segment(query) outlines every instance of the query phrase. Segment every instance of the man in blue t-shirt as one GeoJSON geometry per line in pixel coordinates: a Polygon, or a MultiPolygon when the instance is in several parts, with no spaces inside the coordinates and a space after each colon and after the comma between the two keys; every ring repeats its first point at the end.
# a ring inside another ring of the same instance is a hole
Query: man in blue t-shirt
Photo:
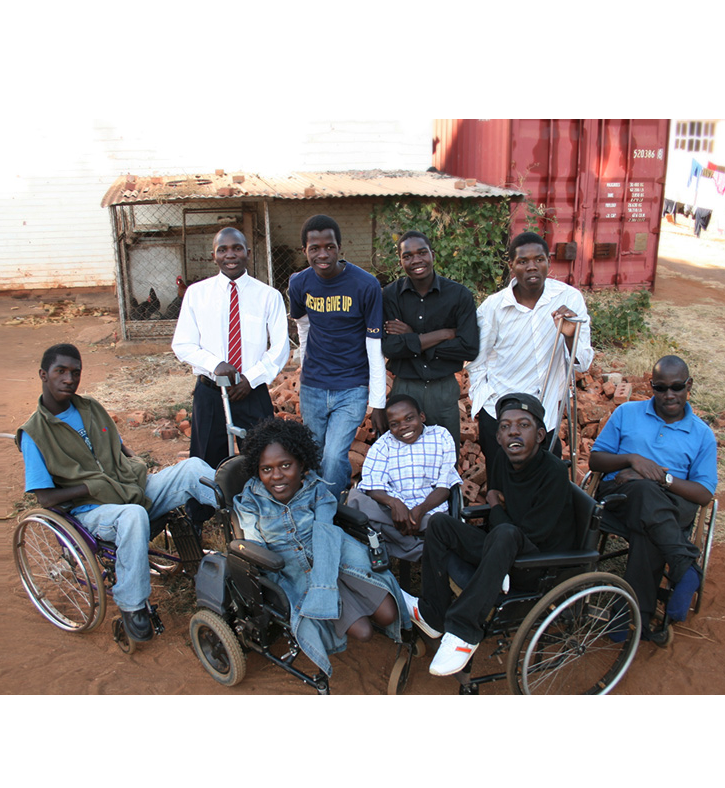
{"type": "Polygon", "coordinates": [[[81,358],[76,346],[61,343],[44,351],[39,374],[43,387],[37,410],[18,430],[16,439],[25,461],[25,490],[34,494],[43,508],[64,507],[91,533],[103,540],[112,541],[117,545],[116,582],[113,588],[114,600],[121,612],[126,633],[134,641],[150,640],[153,632],[146,604],[151,592],[148,557],[150,522],[193,498],[202,504],[215,505],[214,493],[199,482],[202,476],[213,478],[214,470],[200,458],[190,458],[148,476],[145,464],[123,443],[111,417],[96,400],[76,394],[81,378],[81,358]]]}
{"type": "Polygon", "coordinates": [[[709,503],[717,486],[717,447],[713,432],[692,410],[687,401],[692,382],[687,365],[678,356],[664,356],[654,365],[651,382],[653,397],[647,401],[624,403],[615,410],[593,445],[589,463],[591,470],[604,473],[598,494],[625,493],[628,499],[616,509],[606,511],[603,522],[629,540],[629,551],[625,577],[636,593],[643,618],[643,638],[664,645],[666,633],[650,631],[649,624],[656,607],[657,593],[665,563],[669,565],[669,578],[675,587],[666,607],[670,618],[677,621],[685,620],[694,593],[699,589],[701,574],[696,562],[700,551],[689,541],[687,534],[698,507],[709,503]]]}
{"type": "Polygon", "coordinates": [[[291,276],[289,284],[290,315],[296,320],[300,339],[300,408],[303,420],[323,450],[322,477],[332,484],[331,490],[337,498],[350,484],[351,470],[349,451],[358,428],[365,416],[369,404],[372,409],[371,419],[374,428],[380,433],[385,432],[385,366],[381,347],[382,325],[382,292],[379,283],[372,275],[342,258],[340,228],[333,218],[317,214],[306,221],[301,229],[301,239],[309,267],[291,276]]]}

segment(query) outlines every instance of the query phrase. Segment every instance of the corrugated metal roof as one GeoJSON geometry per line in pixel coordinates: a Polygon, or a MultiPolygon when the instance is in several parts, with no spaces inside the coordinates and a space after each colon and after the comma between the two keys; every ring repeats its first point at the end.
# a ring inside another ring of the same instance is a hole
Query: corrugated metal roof
{"type": "Polygon", "coordinates": [[[525,196],[523,192],[495,187],[472,179],[467,180],[433,172],[365,170],[340,172],[295,172],[285,176],[265,177],[255,174],[218,172],[204,175],[137,177],[132,175],[119,177],[105,194],[101,206],[155,202],[170,202],[241,197],[276,199],[308,199],[385,196],[411,196],[445,198],[517,198],[525,196]]]}

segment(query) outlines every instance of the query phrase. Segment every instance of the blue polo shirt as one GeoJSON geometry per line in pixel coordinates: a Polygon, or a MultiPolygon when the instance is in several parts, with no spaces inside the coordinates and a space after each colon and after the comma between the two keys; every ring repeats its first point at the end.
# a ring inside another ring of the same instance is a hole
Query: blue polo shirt
{"type": "MultiPolygon", "coordinates": [[[[717,484],[717,443],[711,428],[695,414],[689,404],[685,403],[685,414],[682,420],[668,424],[658,416],[652,399],[645,401],[624,403],[616,408],[590,450],[621,454],[635,453],[647,458],[666,468],[676,478],[697,482],[714,494],[717,484]]],[[[613,479],[619,472],[614,472],[604,476],[603,481],[613,479]]]]}

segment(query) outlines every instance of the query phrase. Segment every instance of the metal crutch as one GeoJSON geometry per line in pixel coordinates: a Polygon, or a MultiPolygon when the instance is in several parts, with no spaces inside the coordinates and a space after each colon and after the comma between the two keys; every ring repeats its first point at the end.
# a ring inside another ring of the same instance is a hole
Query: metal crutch
{"type": "Polygon", "coordinates": [[[243,440],[246,435],[246,429],[235,426],[232,419],[229,395],[229,388],[239,382],[239,374],[235,372],[235,378],[233,382],[227,375],[215,376],[215,381],[221,390],[228,440],[228,456],[232,456],[236,453],[235,436],[243,440]]]}
{"type": "Polygon", "coordinates": [[[570,474],[573,481],[576,477],[576,457],[577,453],[576,438],[576,425],[575,421],[577,417],[576,396],[576,381],[574,373],[574,367],[581,325],[588,322],[588,317],[568,317],[558,321],[557,332],[542,392],[542,402],[544,398],[549,382],[562,331],[563,320],[571,322],[576,324],[566,377],[567,387],[567,396],[562,398],[559,404],[556,424],[549,449],[551,451],[558,435],[564,409],[566,405],[568,424],[571,467],[570,474]]]}

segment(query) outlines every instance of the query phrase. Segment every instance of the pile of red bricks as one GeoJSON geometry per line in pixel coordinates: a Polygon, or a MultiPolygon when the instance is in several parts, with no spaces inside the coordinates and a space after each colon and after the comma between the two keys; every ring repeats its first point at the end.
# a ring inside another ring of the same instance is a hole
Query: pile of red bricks
{"type": "MultiPolygon", "coordinates": [[[[643,377],[625,376],[615,371],[604,373],[595,363],[587,374],[577,374],[577,419],[578,423],[577,480],[581,481],[588,468],[588,459],[592,444],[616,406],[623,401],[648,399],[650,395],[649,374],[643,377]]],[[[465,371],[457,374],[461,390],[459,405],[461,420],[461,449],[459,459],[459,471],[463,479],[463,496],[466,503],[485,502],[486,478],[485,464],[478,442],[478,428],[470,413],[471,403],[468,396],[469,384],[468,375],[465,371]]],[[[276,416],[301,420],[299,409],[299,368],[287,367],[270,390],[276,416]]],[[[350,452],[354,480],[359,478],[361,467],[370,445],[375,441],[375,433],[368,416],[358,430],[350,452]]],[[[559,432],[564,445],[563,458],[569,460],[570,454],[566,411],[559,432]]],[[[388,392],[392,384],[392,376],[388,374],[388,392]]]]}

